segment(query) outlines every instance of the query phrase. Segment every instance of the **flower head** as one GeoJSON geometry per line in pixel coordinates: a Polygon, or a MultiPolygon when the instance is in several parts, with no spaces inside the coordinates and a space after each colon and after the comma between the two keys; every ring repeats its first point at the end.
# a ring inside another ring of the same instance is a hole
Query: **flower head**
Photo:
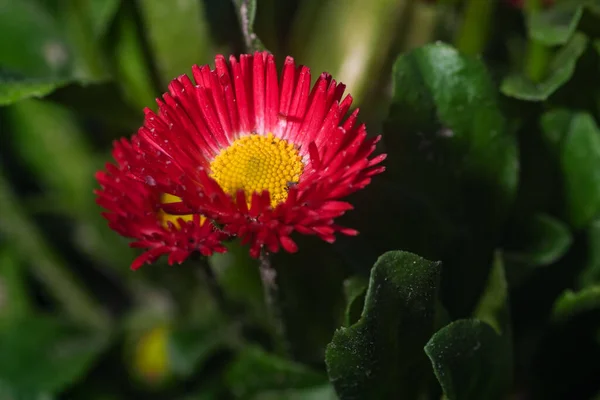
{"type": "Polygon", "coordinates": [[[145,263],[151,263],[164,254],[169,254],[169,264],[180,263],[196,250],[204,255],[225,251],[222,241],[227,235],[215,229],[213,225],[200,215],[170,215],[161,209],[162,204],[180,201],[177,198],[158,192],[151,186],[131,178],[122,167],[124,160],[133,155],[131,144],[127,140],[115,142],[113,154],[119,165],[107,164],[106,171],[100,171],[95,175],[102,188],[96,191],[98,204],[109,211],[102,214],[109,221],[109,226],[123,236],[137,239],[130,246],[148,250],[134,260],[131,266],[135,270],[145,263]]]}
{"type": "Polygon", "coordinates": [[[169,91],[158,101],[158,113],[145,109],[145,122],[132,141],[132,150],[121,162],[132,178],[160,193],[167,193],[182,201],[160,204],[163,210],[172,215],[202,215],[215,222],[229,235],[239,237],[250,246],[250,254],[256,258],[263,248],[276,253],[281,247],[289,252],[296,252],[297,246],[290,236],[294,232],[315,235],[329,242],[334,242],[336,232],[354,236],[357,231],[334,224],[334,220],[353,207],[341,199],[369,184],[372,176],[382,172],[385,168],[378,165],[386,155],[371,156],[380,137],[368,138],[365,126],[357,124],[358,109],[344,120],[353,99],[349,95],[343,98],[344,85],[338,84],[327,74],[321,74],[312,88],[309,68],[295,65],[293,58],[286,57],[280,79],[277,72],[274,57],[266,52],[258,52],[253,55],[241,55],[239,59],[217,56],[214,70],[208,66],[192,67],[194,82],[185,74],[170,82],[169,91]]]}

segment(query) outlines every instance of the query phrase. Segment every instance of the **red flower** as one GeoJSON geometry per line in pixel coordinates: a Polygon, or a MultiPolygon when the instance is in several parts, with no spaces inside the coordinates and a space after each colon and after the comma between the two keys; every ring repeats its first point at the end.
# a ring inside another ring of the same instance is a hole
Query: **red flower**
{"type": "Polygon", "coordinates": [[[214,221],[229,235],[241,237],[243,243],[249,243],[251,256],[257,257],[263,247],[274,253],[281,247],[293,253],[298,248],[290,236],[294,232],[316,235],[329,242],[334,242],[336,232],[354,236],[357,231],[336,225],[333,220],[353,207],[340,199],[370,184],[372,177],[385,169],[378,165],[386,155],[371,157],[380,136],[368,139],[365,125],[356,125],[358,109],[343,121],[352,101],[351,95],[342,99],[344,85],[338,84],[327,74],[322,74],[312,89],[309,68],[295,65],[293,58],[286,58],[280,80],[277,74],[274,57],[266,51],[252,55],[241,55],[239,61],[233,55],[228,61],[222,56],[217,56],[215,69],[205,66],[192,68],[195,85],[185,74],[172,81],[166,94],[158,101],[158,115],[146,108],[144,124],[132,140],[133,150],[122,162],[132,177],[162,193],[168,193],[182,199],[180,203],[162,204],[163,209],[170,214],[201,214],[214,221]]]}
{"type": "Polygon", "coordinates": [[[161,204],[174,200],[156,191],[150,186],[133,179],[121,168],[129,157],[135,157],[130,143],[126,139],[114,143],[113,155],[120,166],[106,164],[106,172],[100,171],[95,175],[102,188],[96,191],[98,204],[108,210],[103,215],[109,222],[109,226],[123,236],[138,239],[130,246],[149,249],[132,262],[131,269],[137,269],[145,263],[151,263],[164,254],[169,254],[168,264],[181,263],[195,250],[204,255],[210,255],[214,252],[226,252],[221,242],[227,236],[216,230],[210,222],[198,215],[187,215],[172,216],[161,210],[161,204]]]}

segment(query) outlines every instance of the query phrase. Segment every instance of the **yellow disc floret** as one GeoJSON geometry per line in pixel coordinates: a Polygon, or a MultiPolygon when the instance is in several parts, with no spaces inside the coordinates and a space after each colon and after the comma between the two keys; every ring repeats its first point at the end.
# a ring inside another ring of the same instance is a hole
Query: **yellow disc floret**
{"type": "MultiPolygon", "coordinates": [[[[160,210],[158,213],[158,217],[163,226],[166,228],[168,227],[168,222],[171,222],[176,227],[180,228],[178,221],[180,218],[187,222],[193,220],[193,214],[185,215],[172,215],[160,210]]],[[[180,202],[182,198],[171,194],[165,193],[161,195],[161,204],[167,204],[180,202]]]]}
{"type": "Polygon", "coordinates": [[[212,176],[226,193],[233,195],[239,190],[244,190],[248,204],[254,191],[260,193],[265,190],[269,190],[272,208],[287,200],[289,186],[298,182],[303,171],[304,166],[302,159],[297,150],[292,144],[269,133],[267,136],[255,134],[244,136],[236,140],[228,147],[219,153],[211,163],[210,167],[212,176]]]}

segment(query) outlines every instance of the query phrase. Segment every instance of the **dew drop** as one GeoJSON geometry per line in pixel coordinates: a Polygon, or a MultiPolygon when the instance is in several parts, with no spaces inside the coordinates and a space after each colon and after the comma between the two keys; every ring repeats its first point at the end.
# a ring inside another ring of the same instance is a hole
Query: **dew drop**
{"type": "Polygon", "coordinates": [[[150,176],[146,176],[145,179],[146,184],[148,184],[150,186],[155,186],[156,184],[156,182],[154,178],[150,176]]]}

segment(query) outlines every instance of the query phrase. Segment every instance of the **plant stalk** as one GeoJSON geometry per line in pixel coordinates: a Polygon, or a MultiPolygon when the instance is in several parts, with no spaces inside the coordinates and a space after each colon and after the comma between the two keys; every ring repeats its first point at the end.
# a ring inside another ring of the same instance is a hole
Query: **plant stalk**
{"type": "Polygon", "coordinates": [[[485,48],[489,34],[489,29],[492,23],[492,15],[496,4],[496,0],[467,0],[464,13],[463,22],[459,30],[455,40],[455,46],[463,53],[473,55],[481,54],[485,48]]]}
{"type": "Polygon", "coordinates": [[[286,355],[288,352],[282,313],[279,302],[279,288],[277,282],[277,274],[275,269],[272,265],[270,257],[265,251],[262,251],[259,258],[260,264],[260,276],[262,281],[264,293],[264,297],[267,309],[273,330],[273,334],[275,351],[282,355],[286,355]]]}

